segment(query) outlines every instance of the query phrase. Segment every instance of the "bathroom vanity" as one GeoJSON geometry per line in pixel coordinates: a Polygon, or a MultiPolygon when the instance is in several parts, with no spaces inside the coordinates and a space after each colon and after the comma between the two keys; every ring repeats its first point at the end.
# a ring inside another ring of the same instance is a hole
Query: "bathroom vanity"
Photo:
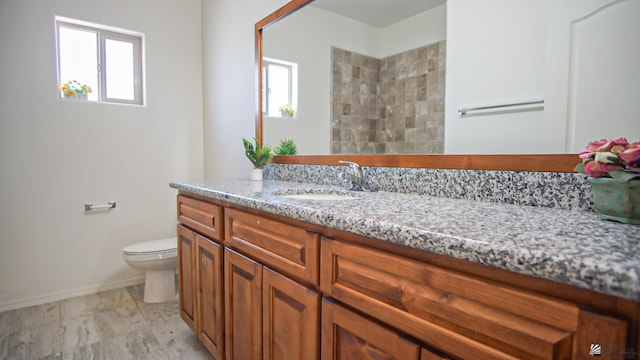
{"type": "Polygon", "coordinates": [[[353,192],[337,187],[294,182],[233,180],[196,183],[170,183],[178,191],[180,310],[182,317],[216,359],[432,359],[451,358],[474,359],[588,359],[598,353],[606,359],[638,358],[640,300],[639,227],[602,221],[595,213],[513,205],[389,192],[353,192]]]}

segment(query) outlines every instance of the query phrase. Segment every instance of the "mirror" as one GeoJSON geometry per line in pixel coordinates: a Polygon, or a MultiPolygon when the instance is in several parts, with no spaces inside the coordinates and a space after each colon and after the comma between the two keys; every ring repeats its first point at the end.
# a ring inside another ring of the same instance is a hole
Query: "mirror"
{"type": "MultiPolygon", "coordinates": [[[[640,111],[634,99],[638,99],[640,79],[637,68],[618,59],[635,59],[640,52],[637,46],[626,42],[623,47],[633,47],[623,56],[606,56],[600,63],[576,62],[576,46],[582,55],[594,49],[588,45],[599,28],[614,22],[621,23],[619,14],[629,14],[632,27],[638,13],[637,1],[601,1],[590,9],[577,9],[579,1],[567,0],[548,5],[532,1],[519,3],[510,8],[488,6],[492,0],[478,1],[449,0],[446,5],[440,5],[446,15],[446,98],[444,112],[444,152],[453,154],[570,153],[579,151],[587,141],[595,138],[624,136],[630,139],[640,139],[640,125],[634,118],[640,111]],[[626,87],[626,91],[602,91],[617,95],[605,101],[606,114],[599,110],[581,110],[577,105],[594,103],[592,85],[576,92],[576,80],[570,77],[569,68],[587,69],[592,68],[602,69],[603,61],[622,71],[613,75],[600,71],[601,76],[588,80],[602,89],[603,78],[617,78],[606,87],[626,87]],[[457,108],[511,103],[545,99],[545,107],[525,107],[459,116],[457,108]],[[614,126],[596,126],[604,119],[627,119],[614,126]],[[519,48],[502,56],[504,49],[519,48]],[[486,16],[491,16],[490,27],[486,23],[486,16]],[[508,32],[501,30],[503,25],[510,26],[508,32]],[[556,79],[564,79],[559,87],[556,79]],[[618,78],[629,79],[621,84],[618,78]],[[541,24],[547,24],[546,28],[540,29],[541,24]],[[545,58],[555,59],[545,63],[545,58]],[[524,29],[514,27],[524,25],[524,29]]],[[[320,81],[308,82],[300,79],[300,106],[294,119],[262,118],[262,111],[256,113],[256,136],[274,132],[264,140],[270,144],[280,137],[294,138],[303,154],[323,155],[332,153],[331,140],[320,140],[343,136],[335,131],[336,114],[349,111],[332,103],[331,79],[323,81],[329,86],[321,86],[320,81]],[[278,132],[278,127],[291,131],[298,125],[304,134],[278,132]],[[324,120],[310,120],[320,114],[324,120]],[[315,91],[307,95],[305,87],[315,91]],[[302,97],[312,101],[303,102],[302,97]]],[[[336,21],[321,21],[312,24],[308,12],[333,14],[323,8],[323,2],[331,0],[316,0],[316,6],[305,6],[309,1],[292,1],[256,25],[256,46],[258,82],[261,86],[262,55],[272,50],[270,36],[279,33],[304,34],[308,43],[321,45],[326,56],[314,56],[314,61],[323,63],[321,70],[301,62],[300,67],[310,67],[329,78],[333,77],[330,53],[337,48],[366,56],[365,44],[379,42],[383,35],[352,31],[360,36],[360,48],[342,49],[335,40],[326,40],[317,35],[331,33],[331,28],[319,28],[321,24],[332,26],[336,21]],[[304,28],[282,31],[277,29],[302,20],[304,28]]],[[[286,60],[299,46],[290,41],[274,42],[275,48],[283,44],[291,53],[281,55],[286,60]]],[[[615,46],[606,52],[615,55],[623,50],[615,46]]],[[[602,49],[608,42],[605,35],[596,48],[602,49]]],[[[262,109],[261,96],[257,96],[258,109],[262,109]]],[[[421,153],[414,149],[396,153],[421,153]]],[[[367,148],[365,153],[381,153],[367,148]]],[[[610,34],[609,25],[603,34],[610,34]]]]}

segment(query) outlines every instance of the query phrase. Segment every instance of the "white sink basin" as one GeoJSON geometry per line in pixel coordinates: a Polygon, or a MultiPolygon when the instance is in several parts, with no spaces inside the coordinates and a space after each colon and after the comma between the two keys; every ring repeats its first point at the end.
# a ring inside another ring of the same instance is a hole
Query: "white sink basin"
{"type": "Polygon", "coordinates": [[[347,200],[351,200],[358,199],[358,197],[348,193],[331,190],[305,189],[292,189],[290,190],[280,190],[273,192],[273,194],[281,197],[293,199],[316,200],[334,201],[347,200]]]}

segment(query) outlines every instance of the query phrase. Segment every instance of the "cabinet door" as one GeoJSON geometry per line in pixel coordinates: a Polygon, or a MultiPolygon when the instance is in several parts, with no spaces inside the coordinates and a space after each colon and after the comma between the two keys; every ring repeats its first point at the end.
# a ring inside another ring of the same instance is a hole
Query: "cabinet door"
{"type": "Polygon", "coordinates": [[[179,224],[177,228],[178,240],[179,283],[179,300],[180,314],[182,318],[193,331],[197,333],[195,318],[196,302],[196,298],[195,291],[196,287],[195,268],[194,254],[195,250],[195,238],[193,232],[189,229],[179,224]]]}
{"type": "Polygon", "coordinates": [[[224,347],[224,335],[223,280],[222,276],[223,262],[223,253],[222,246],[194,232],[195,238],[195,244],[197,284],[197,314],[196,312],[197,333],[198,337],[211,354],[217,359],[222,359],[224,347]]]}
{"type": "Polygon", "coordinates": [[[263,359],[274,360],[310,360],[319,359],[319,318],[320,294],[280,274],[265,267],[263,271],[263,359]]]}
{"type": "Polygon", "coordinates": [[[225,351],[227,360],[262,360],[262,265],[226,247],[224,251],[225,301],[225,351]]]}
{"type": "Polygon", "coordinates": [[[420,360],[420,346],[402,337],[396,332],[359,315],[323,297],[322,308],[322,360],[367,360],[380,359],[391,360],[395,359],[412,360],[420,360]]]}

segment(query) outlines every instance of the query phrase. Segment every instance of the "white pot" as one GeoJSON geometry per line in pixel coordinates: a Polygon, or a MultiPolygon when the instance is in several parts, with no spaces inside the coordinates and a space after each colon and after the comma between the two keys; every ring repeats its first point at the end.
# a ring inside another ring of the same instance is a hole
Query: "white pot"
{"type": "Polygon", "coordinates": [[[252,170],[251,174],[250,179],[254,181],[262,181],[263,179],[263,169],[259,168],[256,168],[252,170]]]}
{"type": "Polygon", "coordinates": [[[77,101],[87,101],[88,97],[88,94],[77,94],[77,93],[73,95],[67,97],[68,100],[77,101]]]}

